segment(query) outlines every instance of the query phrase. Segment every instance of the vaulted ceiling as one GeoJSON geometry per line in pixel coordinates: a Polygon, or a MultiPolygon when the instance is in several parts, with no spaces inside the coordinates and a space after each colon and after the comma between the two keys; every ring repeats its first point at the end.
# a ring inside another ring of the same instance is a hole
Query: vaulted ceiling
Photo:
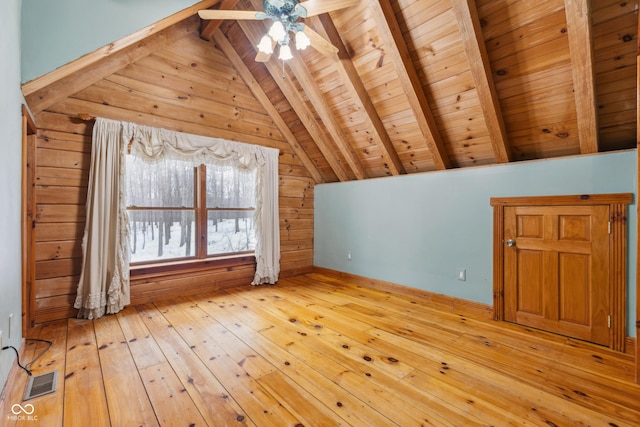
{"type": "MultiPolygon", "coordinates": [[[[340,49],[338,55],[326,56],[313,49],[294,51],[294,59],[283,63],[274,57],[266,63],[254,62],[257,42],[267,29],[261,21],[201,21],[196,14],[198,8],[262,9],[261,0],[209,0],[121,41],[104,48],[22,87],[28,104],[35,114],[101,114],[104,105],[126,110],[124,96],[144,98],[145,85],[154,87],[155,106],[133,117],[122,112],[122,118],[198,133],[205,115],[188,116],[169,109],[172,104],[224,118],[218,135],[235,139],[229,132],[247,126],[243,133],[284,145],[314,182],[330,182],[595,153],[636,147],[636,62],[638,26],[638,2],[617,0],[446,0],[361,0],[358,5],[308,19],[304,22],[340,49]],[[206,79],[226,72],[228,79],[206,79]],[[157,99],[163,99],[167,106],[158,106],[157,99]],[[186,128],[177,121],[193,123],[186,128]]],[[[110,116],[121,114],[111,108],[110,116]]]]}

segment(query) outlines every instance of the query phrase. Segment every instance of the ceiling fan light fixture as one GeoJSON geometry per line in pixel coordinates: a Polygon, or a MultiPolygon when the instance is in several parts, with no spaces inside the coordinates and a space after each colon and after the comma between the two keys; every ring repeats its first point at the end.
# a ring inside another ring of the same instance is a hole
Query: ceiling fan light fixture
{"type": "MultiPolygon", "coordinates": [[[[290,46],[281,49],[280,59],[291,59],[291,46],[292,36],[296,39],[296,50],[303,50],[311,46],[320,53],[328,57],[334,56],[339,50],[326,37],[317,33],[310,27],[305,27],[304,19],[313,17],[357,5],[361,0],[262,0],[263,10],[258,10],[214,9],[199,10],[198,14],[202,20],[255,20],[269,22],[266,33],[260,40],[252,40],[256,45],[257,54],[255,58],[257,62],[267,62],[275,50],[275,45],[290,46]]],[[[228,6],[235,5],[238,1],[227,0],[228,6]]],[[[257,0],[252,0],[253,6],[257,8],[257,0]]]]}
{"type": "Polygon", "coordinates": [[[257,47],[259,50],[261,52],[269,55],[273,53],[273,43],[271,37],[268,35],[264,35],[261,40],[257,47]]]}
{"type": "Polygon", "coordinates": [[[289,60],[293,58],[293,56],[290,48],[289,45],[285,44],[286,45],[281,45],[280,48],[279,59],[283,61],[289,60]]]}
{"type": "Polygon", "coordinates": [[[311,42],[308,36],[302,31],[297,31],[295,34],[296,49],[299,50],[303,50],[310,46],[311,42]]]}
{"type": "Polygon", "coordinates": [[[269,30],[268,34],[273,40],[280,41],[284,39],[286,35],[286,31],[283,24],[279,20],[275,20],[269,30]]]}

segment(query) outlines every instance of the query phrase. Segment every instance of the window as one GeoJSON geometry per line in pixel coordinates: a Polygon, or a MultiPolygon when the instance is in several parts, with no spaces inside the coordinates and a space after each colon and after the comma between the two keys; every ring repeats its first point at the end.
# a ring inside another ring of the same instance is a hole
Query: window
{"type": "Polygon", "coordinates": [[[255,171],[250,173],[240,171],[232,166],[221,166],[215,167],[209,166],[206,170],[206,199],[207,255],[214,255],[253,251],[256,243],[254,217],[255,205],[255,186],[256,180],[255,171]]]}
{"type": "Polygon", "coordinates": [[[254,215],[255,209],[256,171],[243,171],[233,166],[205,165],[194,167],[192,162],[165,158],[158,162],[149,162],[128,154],[127,159],[127,206],[130,228],[131,263],[138,263],[199,259],[216,256],[250,252],[255,250],[256,241],[254,215]],[[196,236],[207,236],[201,240],[196,236]]]}

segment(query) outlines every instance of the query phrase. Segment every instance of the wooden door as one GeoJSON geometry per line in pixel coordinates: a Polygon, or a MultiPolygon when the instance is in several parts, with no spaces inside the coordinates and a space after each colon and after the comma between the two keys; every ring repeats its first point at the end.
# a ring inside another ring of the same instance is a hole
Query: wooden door
{"type": "Polygon", "coordinates": [[[633,200],[632,193],[504,197],[492,198],[494,231],[494,258],[493,295],[495,320],[509,320],[604,344],[617,351],[627,351],[626,324],[627,207],[633,200]],[[607,316],[605,322],[608,329],[608,341],[602,339],[603,311],[607,316]],[[596,330],[590,332],[591,336],[586,338],[588,327],[579,324],[594,324],[596,330]],[[581,292],[580,283],[589,296],[577,298],[576,293],[581,292]],[[608,236],[603,244],[600,239],[605,228],[608,236]],[[534,281],[531,276],[536,274],[539,279],[534,281]],[[590,216],[590,221],[586,222],[584,215],[590,216]],[[508,247],[510,238],[515,242],[508,247]],[[591,248],[591,252],[585,251],[584,247],[591,248]],[[579,236],[590,236],[588,240],[579,236]],[[582,247],[582,251],[573,249],[582,247]]]}
{"type": "Polygon", "coordinates": [[[609,346],[610,341],[609,246],[609,205],[591,205],[587,206],[521,206],[505,207],[504,214],[504,314],[505,320],[609,346]]]}

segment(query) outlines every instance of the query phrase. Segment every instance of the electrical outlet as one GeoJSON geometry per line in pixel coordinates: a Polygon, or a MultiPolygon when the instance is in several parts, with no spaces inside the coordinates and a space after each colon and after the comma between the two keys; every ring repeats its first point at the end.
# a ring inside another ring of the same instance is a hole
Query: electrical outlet
{"type": "Polygon", "coordinates": [[[466,281],[466,269],[458,269],[458,280],[461,281],[466,281]]]}
{"type": "Polygon", "coordinates": [[[8,317],[8,326],[7,339],[9,339],[9,341],[12,337],[12,333],[13,319],[14,314],[12,313],[10,313],[8,317]]]}
{"type": "Polygon", "coordinates": [[[2,330],[0,330],[0,350],[1,352],[3,347],[2,340],[2,330]]]}
{"type": "Polygon", "coordinates": [[[350,261],[352,260],[352,253],[350,252],[348,252],[347,256],[347,260],[350,261]]]}

